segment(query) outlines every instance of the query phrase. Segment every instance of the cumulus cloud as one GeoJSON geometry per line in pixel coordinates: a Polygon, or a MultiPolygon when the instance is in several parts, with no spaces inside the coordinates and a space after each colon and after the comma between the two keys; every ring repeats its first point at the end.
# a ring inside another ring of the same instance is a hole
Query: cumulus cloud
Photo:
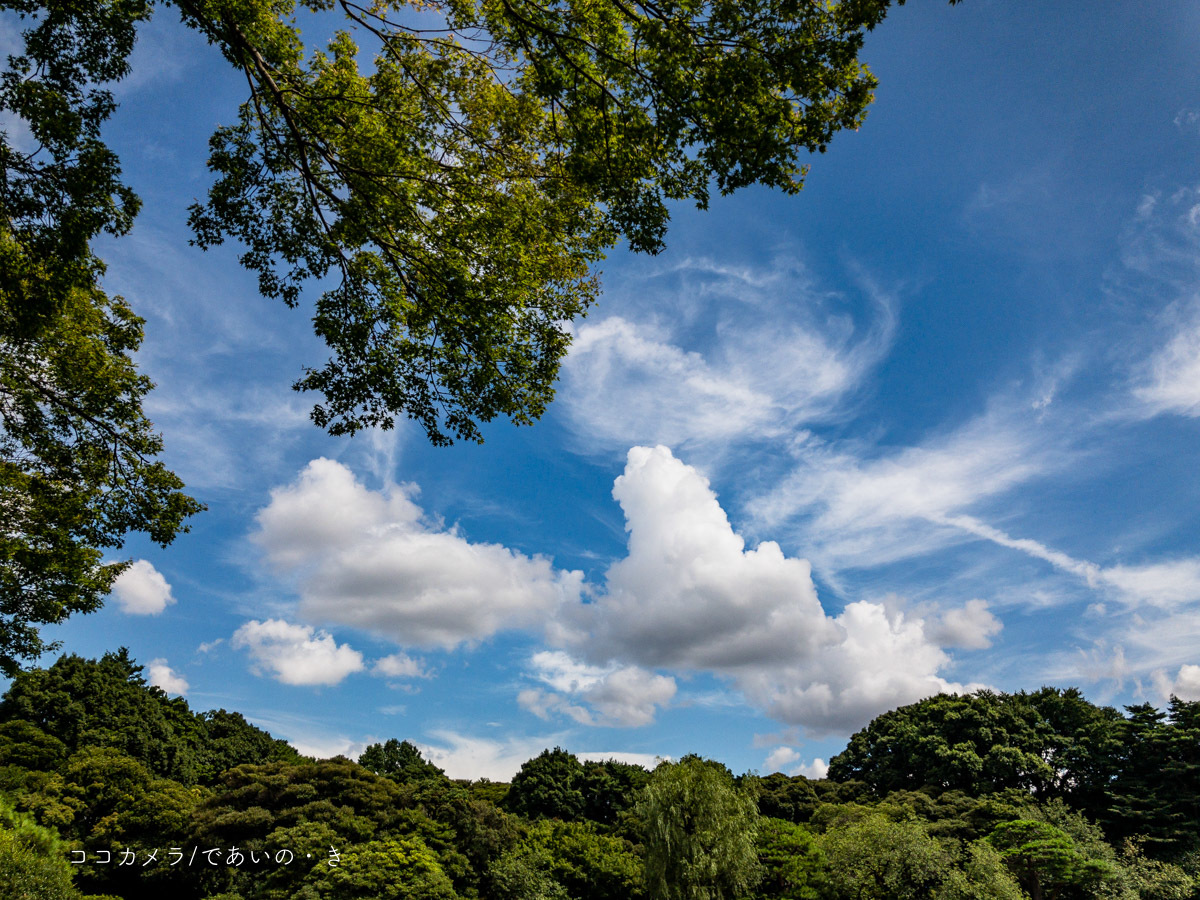
{"type": "Polygon", "coordinates": [[[147,560],[136,560],[118,576],[113,585],[112,594],[124,612],[137,615],[156,615],[162,613],[168,605],[175,603],[170,585],[162,574],[147,560]]]}
{"type": "Polygon", "coordinates": [[[782,772],[791,776],[801,775],[810,779],[822,779],[826,777],[828,772],[828,765],[822,758],[815,758],[811,762],[799,765],[794,765],[803,758],[800,753],[790,746],[780,746],[770,752],[764,761],[764,772],[769,773],[782,772]]]}
{"type": "Polygon", "coordinates": [[[311,461],[294,484],[272,491],[270,504],[259,513],[255,539],[276,571],[295,580],[301,596],[300,613],[309,620],[338,623],[372,631],[404,645],[451,647],[483,639],[502,629],[535,626],[566,601],[579,599],[583,574],[555,570],[548,558],[526,556],[497,544],[471,543],[455,529],[428,520],[413,499],[416,488],[394,485],[380,492],[367,489],[343,464],[323,458],[311,461]]]}
{"type": "Polygon", "coordinates": [[[422,661],[414,658],[402,652],[398,652],[377,660],[371,670],[373,675],[389,678],[427,678],[431,675],[424,667],[422,661]]]}
{"type": "Polygon", "coordinates": [[[792,772],[793,775],[802,775],[810,779],[817,780],[826,778],[828,774],[829,766],[827,762],[821,758],[814,758],[811,763],[801,766],[792,772]]]}
{"type": "Polygon", "coordinates": [[[189,688],[189,684],[185,678],[171,668],[165,658],[156,658],[149,663],[147,667],[148,679],[151,684],[160,688],[168,694],[185,694],[189,688]]]}
{"type": "Polygon", "coordinates": [[[1159,670],[1154,673],[1153,680],[1156,689],[1160,697],[1164,702],[1172,696],[1191,702],[1200,701],[1200,665],[1186,664],[1180,667],[1174,677],[1169,676],[1164,670],[1159,670]]]}
{"type": "Polygon", "coordinates": [[[969,649],[983,649],[991,646],[993,637],[1002,630],[1002,623],[989,610],[987,602],[981,599],[974,599],[967,602],[963,607],[946,611],[938,618],[931,631],[931,638],[942,647],[959,647],[969,649]]]}
{"type": "Polygon", "coordinates": [[[568,640],[586,642],[592,655],[631,659],[641,665],[705,669],[730,669],[807,654],[836,637],[835,626],[825,621],[807,561],[785,557],[777,544],[768,541],[748,551],[742,538],[735,533],[708,482],[697,470],[679,461],[666,447],[630,449],[624,474],[616,480],[613,493],[624,511],[629,535],[627,556],[609,567],[603,598],[576,609],[568,640]]]}
{"type": "Polygon", "coordinates": [[[233,647],[247,650],[252,658],[252,669],[257,674],[270,676],[283,683],[293,685],[335,685],[349,675],[362,670],[364,666],[362,654],[345,644],[338,644],[330,633],[317,632],[310,626],[288,623],[282,620],[271,619],[264,622],[253,620],[239,627],[230,641],[233,647]]]}
{"type": "Polygon", "coordinates": [[[522,690],[517,697],[521,707],[545,719],[553,713],[567,716],[582,724],[634,727],[648,724],[654,720],[657,709],[669,703],[677,691],[674,678],[653,673],[639,667],[614,664],[597,666],[581,663],[562,651],[541,651],[530,660],[530,675],[549,687],[522,690]]]}
{"type": "Polygon", "coordinates": [[[800,759],[801,755],[793,748],[786,746],[781,746],[770,752],[764,761],[763,767],[765,772],[769,773],[782,772],[800,759]]]}
{"type": "MultiPolygon", "coordinates": [[[[585,725],[644,726],[676,695],[675,673],[709,672],[726,679],[750,704],[783,721],[825,732],[855,728],[880,711],[958,686],[939,675],[950,659],[925,631],[923,620],[862,600],[833,616],[825,614],[807,561],[785,555],[777,543],[765,541],[752,548],[734,530],[705,477],[661,446],[633,448],[612,492],[627,517],[628,551],[582,603],[582,574],[557,571],[544,557],[527,557],[495,544],[477,544],[425,517],[408,486],[369,491],[342,464],[322,459],[309,464],[295,483],[274,491],[254,537],[272,566],[296,580],[304,618],[369,629],[406,646],[423,643],[449,647],[509,628],[542,629],[552,648],[532,656],[518,704],[542,718],[563,717],[585,725]]],[[[244,624],[233,643],[250,651],[258,670],[293,684],[331,684],[364,667],[361,654],[310,627],[274,620],[244,624]]],[[[422,667],[405,653],[375,663],[375,674],[412,678],[422,667]]],[[[972,607],[978,628],[988,624],[972,607]]]]}
{"type": "Polygon", "coordinates": [[[705,477],[662,447],[631,449],[624,473],[612,491],[624,510],[629,535],[627,556],[609,567],[604,594],[563,614],[551,635],[583,658],[681,671],[708,671],[729,678],[750,703],[782,721],[824,733],[855,728],[883,710],[942,691],[963,689],[937,674],[950,659],[925,633],[922,621],[862,600],[830,618],[821,606],[807,561],[786,556],[777,544],[767,541],[750,550],[734,531],[705,477]]]}
{"type": "MultiPolygon", "coordinates": [[[[531,657],[517,699],[520,707],[544,719],[607,726],[644,726],[674,700],[677,676],[708,672],[722,679],[735,697],[780,721],[820,734],[851,731],[882,711],[938,693],[978,688],[947,679],[948,647],[985,648],[1003,627],[985,599],[928,613],[860,598],[833,612],[820,602],[808,560],[788,555],[773,540],[750,545],[736,532],[707,479],[664,447],[634,447],[612,491],[627,520],[628,552],[606,570],[603,582],[584,587],[581,573],[558,571],[544,556],[529,557],[494,544],[472,543],[454,529],[430,520],[414,502],[415,487],[398,486],[369,491],[340,463],[316,459],[292,485],[274,491],[254,537],[272,566],[296,581],[305,619],[368,629],[401,645],[457,646],[510,628],[543,633],[549,647],[531,657]]],[[[930,446],[871,461],[850,462],[831,453],[813,454],[816,487],[796,482],[782,494],[807,506],[812,519],[806,532],[818,550],[842,563],[861,560],[854,548],[923,522],[933,532],[933,541],[983,539],[1042,560],[1120,598],[1127,608],[1177,609],[1200,599],[1200,561],[1186,559],[1136,566],[1101,566],[997,529],[958,509],[1045,471],[1054,463],[1019,432],[977,423],[930,446]],[[835,535],[822,545],[818,532],[835,535]]],[[[273,621],[242,626],[234,642],[250,650],[259,670],[291,683],[333,683],[364,667],[360,654],[305,626],[273,621]]],[[[373,674],[398,679],[427,675],[420,661],[400,651],[373,664],[373,674]]],[[[1129,665],[1143,674],[1170,662],[1129,665]]],[[[896,549],[897,559],[916,552],[910,543],[896,549]]],[[[768,510],[758,522],[785,518],[768,510]]]]}

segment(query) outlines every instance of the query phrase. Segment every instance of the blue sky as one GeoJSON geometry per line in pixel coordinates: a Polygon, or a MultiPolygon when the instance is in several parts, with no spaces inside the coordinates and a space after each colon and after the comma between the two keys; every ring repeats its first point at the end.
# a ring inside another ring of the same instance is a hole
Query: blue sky
{"type": "Polygon", "coordinates": [[[143,35],[108,135],[146,205],[131,236],[103,245],[108,284],[148,320],[140,365],[158,384],[147,408],[166,439],[166,458],[209,509],[166,551],[135,539],[125,549],[137,562],[104,610],[51,630],[66,650],[92,656],[125,644],[163,687],[200,708],[231,707],[310,753],[356,753],[376,739],[409,738],[454,776],[504,778],[547,745],[644,761],[696,751],[743,770],[817,773],[874,714],[943,690],[1074,685],[1107,704],[1200,697],[1200,13],[1196,4],[921,2],[896,9],[868,40],[863,56],[882,82],[864,127],[836,138],[797,198],[755,189],[716,201],[706,213],[676,207],[666,253],[651,259],[615,250],[603,266],[604,296],[580,322],[554,405],[532,429],[493,422],[482,446],[429,447],[416,427],[333,440],[307,422],[311,400],[288,389],[303,367],[325,360],[304,313],[259,299],[232,246],[204,254],[187,246],[186,207],[207,190],[206,141],[216,123],[232,121],[245,85],[165,8],[143,35]]]}

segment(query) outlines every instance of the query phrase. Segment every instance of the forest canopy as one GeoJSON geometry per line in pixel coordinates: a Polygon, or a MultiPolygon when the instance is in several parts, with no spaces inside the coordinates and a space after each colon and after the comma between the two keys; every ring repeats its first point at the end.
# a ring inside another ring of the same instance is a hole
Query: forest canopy
{"type": "Polygon", "coordinates": [[[169,895],[184,900],[322,900],[335,898],[449,900],[821,900],[1112,898],[1123,900],[1192,900],[1200,896],[1200,834],[1195,827],[1200,789],[1200,704],[1173,700],[1167,713],[1142,705],[1121,712],[1092,704],[1073,690],[938,696],[885,714],[860,731],[831,765],[830,779],[732,773],[719,762],[691,755],[648,769],[614,760],[586,762],[559,746],[525,762],[509,784],[451,779],[409,740],[390,739],[367,747],[359,758],[309,759],[229,710],[198,713],[149,684],[123,649],[94,661],[66,655],[48,668],[19,673],[0,703],[0,894],[66,900],[90,895],[135,900],[169,895]],[[971,757],[1012,762],[968,783],[953,773],[972,769],[971,757]],[[914,776],[898,784],[888,756],[909,759],[914,776]],[[1102,788],[1087,776],[1106,772],[1102,788]],[[950,768],[939,763],[954,746],[950,768]]]}

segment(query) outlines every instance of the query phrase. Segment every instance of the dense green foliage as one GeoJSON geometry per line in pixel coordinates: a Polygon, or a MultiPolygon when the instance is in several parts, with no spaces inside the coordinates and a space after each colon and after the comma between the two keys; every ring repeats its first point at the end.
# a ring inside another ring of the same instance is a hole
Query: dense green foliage
{"type": "Polygon", "coordinates": [[[358,759],[309,760],[230,711],[197,712],[148,684],[124,650],[93,661],[65,655],[51,667],[20,673],[0,702],[0,896],[34,900],[160,900],[650,900],[1200,900],[1200,835],[1193,765],[1200,743],[1195,704],[1173,699],[1167,712],[1132,706],[1127,716],[1090,704],[1075,691],[937,697],[883,715],[857,735],[832,767],[846,782],[780,774],[734,778],[722,764],[691,755],[648,770],[616,761],[583,761],[563,748],[548,749],[523,765],[510,785],[452,780],[409,741],[392,739],[369,746],[358,759]],[[1038,763],[1059,760],[1052,775],[1038,763]],[[887,757],[903,753],[907,767],[887,757]]]}
{"type": "Polygon", "coordinates": [[[247,78],[251,92],[236,124],[218,129],[211,142],[215,186],[191,217],[201,247],[236,237],[263,293],[296,304],[306,283],[323,278],[333,285],[317,299],[314,325],[334,353],[327,365],[309,370],[296,386],[325,395],[313,418],[335,433],[391,424],[398,414],[415,418],[435,443],[480,439],[479,424],[501,414],[525,424],[543,413],[570,337],[564,323],[587,311],[598,291],[593,265],[620,239],[639,252],[663,248],[670,200],[690,200],[705,208],[713,189],[726,193],[755,183],[797,192],[806,176],[802,156],[824,150],[836,132],[861,124],[876,81],[857,59],[865,31],[883,20],[892,0],[807,4],[762,0],[735,3],[496,0],[375,3],[368,8],[345,0],[174,0],[187,24],[203,33],[247,78]],[[349,26],[309,59],[290,14],[300,10],[340,9],[349,26]]]}
{"type": "Polygon", "coordinates": [[[143,532],[162,545],[170,542],[200,505],[179,491],[183,484],[155,458],[163,447],[141,407],[151,383],[137,372],[132,357],[142,339],[141,321],[120,297],[109,297],[98,284],[104,266],[90,249],[99,234],[121,235],[129,229],[138,200],[120,180],[119,160],[100,138],[100,128],[115,106],[104,85],[125,75],[137,23],[149,14],[149,3],[130,0],[77,4],[8,0],[0,8],[32,19],[22,47],[0,74],[0,113],[28,124],[28,139],[19,146],[0,130],[0,522],[0,673],[14,675],[21,661],[35,658],[46,649],[38,626],[97,608],[126,563],[104,561],[105,551],[120,547],[129,532],[143,532]]]}
{"type": "Polygon", "coordinates": [[[761,879],[755,844],[759,814],[752,792],[736,785],[729,771],[720,763],[688,755],[676,763],[662,762],[655,770],[635,810],[642,823],[645,843],[647,890],[652,900],[737,900],[761,879]]]}
{"type": "Polygon", "coordinates": [[[29,815],[15,811],[8,802],[0,797],[0,895],[11,900],[75,900],[79,895],[72,883],[71,867],[67,860],[65,846],[53,832],[37,825],[29,815]]]}
{"type": "Polygon", "coordinates": [[[876,798],[901,790],[919,790],[934,794],[957,791],[976,797],[1015,788],[1043,801],[1060,799],[1102,825],[1113,841],[1136,836],[1171,856],[1195,848],[1200,814],[1200,703],[1173,698],[1164,714],[1147,705],[1130,707],[1128,718],[1113,708],[1089,704],[1077,690],[1042,689],[1034,693],[1000,694],[984,691],[965,696],[939,696],[883,714],[851,738],[847,750],[830,760],[830,779],[862,782],[876,798]]]}

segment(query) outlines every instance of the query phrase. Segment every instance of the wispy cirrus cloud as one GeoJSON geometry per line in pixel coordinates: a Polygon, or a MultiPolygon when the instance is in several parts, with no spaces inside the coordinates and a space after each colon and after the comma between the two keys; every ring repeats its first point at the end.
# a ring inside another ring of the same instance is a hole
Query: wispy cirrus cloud
{"type": "Polygon", "coordinates": [[[895,325],[894,300],[860,272],[858,278],[870,312],[868,321],[857,324],[835,293],[820,290],[798,260],[778,258],[770,267],[752,269],[721,267],[704,260],[691,260],[638,282],[636,298],[615,293],[608,318],[578,325],[570,353],[564,365],[560,404],[574,428],[586,441],[607,448],[627,449],[632,444],[663,444],[681,449],[785,437],[805,422],[829,418],[857,389],[891,344],[895,325]],[[720,309],[716,317],[695,318],[696,309],[720,309]]]}
{"type": "MultiPolygon", "coordinates": [[[[1134,378],[1133,396],[1142,404],[1146,415],[1173,414],[1194,418],[1200,416],[1200,299],[1183,305],[1172,305],[1163,316],[1163,332],[1170,335],[1165,344],[1153,353],[1147,361],[1139,367],[1134,378]]],[[[1195,210],[1200,218],[1200,200],[1195,210]]],[[[1200,296],[1200,282],[1195,289],[1200,296]]],[[[1196,250],[1200,256],[1200,244],[1196,250]]]]}

